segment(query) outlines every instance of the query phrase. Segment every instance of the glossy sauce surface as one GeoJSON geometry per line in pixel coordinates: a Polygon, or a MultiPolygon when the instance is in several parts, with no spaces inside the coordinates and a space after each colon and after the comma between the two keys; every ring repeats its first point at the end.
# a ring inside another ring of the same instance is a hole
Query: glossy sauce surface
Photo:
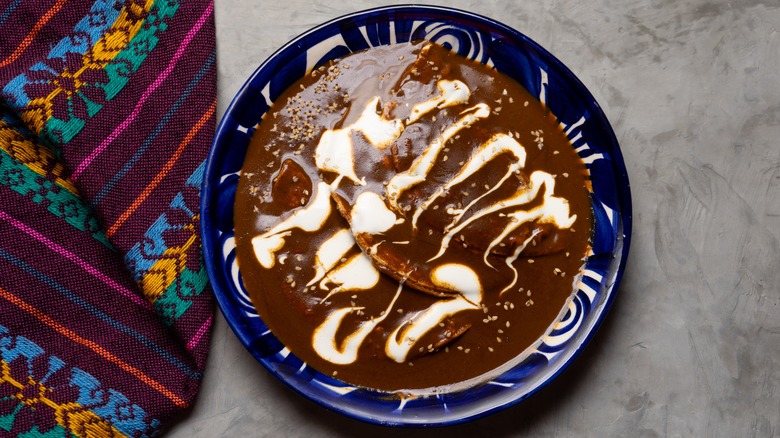
{"type": "Polygon", "coordinates": [[[236,195],[235,218],[237,256],[244,285],[264,322],[293,353],[321,372],[356,385],[390,391],[443,388],[464,382],[475,382],[507,363],[515,362],[549,330],[571,296],[589,246],[592,221],[586,169],[549,111],[512,79],[432,44],[418,43],[372,48],[315,70],[284,92],[256,129],[249,148],[236,195]]]}

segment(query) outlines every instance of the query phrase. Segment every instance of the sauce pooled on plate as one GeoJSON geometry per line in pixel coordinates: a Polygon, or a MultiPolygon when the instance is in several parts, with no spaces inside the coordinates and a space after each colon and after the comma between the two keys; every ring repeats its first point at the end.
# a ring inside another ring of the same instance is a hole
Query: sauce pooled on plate
{"type": "Polygon", "coordinates": [[[263,118],[252,137],[236,194],[235,209],[236,252],[243,282],[263,321],[288,349],[316,370],[355,385],[386,391],[438,390],[477,382],[503,366],[514,363],[550,329],[572,295],[589,247],[592,219],[586,169],[550,111],[512,79],[434,44],[422,42],[370,48],[318,68],[287,89],[263,118]]]}

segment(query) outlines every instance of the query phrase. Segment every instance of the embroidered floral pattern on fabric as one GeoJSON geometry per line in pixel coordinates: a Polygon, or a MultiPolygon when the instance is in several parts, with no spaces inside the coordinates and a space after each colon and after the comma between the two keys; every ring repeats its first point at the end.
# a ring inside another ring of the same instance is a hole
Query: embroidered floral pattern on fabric
{"type": "Polygon", "coordinates": [[[10,117],[4,115],[0,120],[0,184],[5,185],[21,195],[28,197],[34,202],[46,206],[47,210],[80,231],[87,231],[97,240],[107,246],[111,247],[92,212],[82,201],[74,185],[64,176],[65,169],[50,149],[26,137],[14,126],[10,117]]]}
{"type": "Polygon", "coordinates": [[[73,36],[65,38],[53,48],[46,61],[35,64],[29,71],[14,78],[3,90],[3,95],[21,115],[22,120],[43,138],[54,143],[66,143],[83,129],[88,119],[92,117],[127,84],[130,74],[136,71],[158,42],[157,32],[166,30],[167,26],[164,20],[172,16],[179,6],[176,0],[160,1],[127,1],[110,27],[106,26],[111,10],[121,5],[113,2],[97,2],[93,7],[89,16],[78,23],[73,36]],[[90,48],[84,48],[84,34],[95,43],[90,48]],[[98,39],[94,38],[97,33],[101,35],[98,39]]]}
{"type": "Polygon", "coordinates": [[[206,288],[207,278],[200,250],[200,237],[197,232],[200,216],[197,209],[200,192],[199,187],[204,167],[202,164],[188,180],[184,190],[173,199],[167,212],[162,214],[147,232],[145,240],[136,244],[127,254],[125,260],[148,301],[153,303],[157,312],[161,314],[166,324],[170,325],[190,307],[192,298],[198,296],[206,288]]]}
{"type": "Polygon", "coordinates": [[[0,325],[0,431],[18,436],[27,433],[33,436],[49,433],[53,436],[97,436],[101,437],[138,436],[151,436],[159,421],[148,417],[142,408],[133,403],[122,394],[110,388],[103,388],[99,381],[81,369],[70,367],[59,358],[47,355],[39,346],[27,338],[11,334],[8,329],[0,325]]]}

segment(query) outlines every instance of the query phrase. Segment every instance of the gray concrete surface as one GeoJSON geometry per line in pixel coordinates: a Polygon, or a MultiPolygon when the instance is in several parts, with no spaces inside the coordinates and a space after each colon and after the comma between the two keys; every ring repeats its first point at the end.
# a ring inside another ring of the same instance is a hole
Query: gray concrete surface
{"type": "MultiPolygon", "coordinates": [[[[780,6],[778,0],[589,0],[491,1],[453,1],[450,5],[496,18],[532,37],[569,66],[583,81],[603,107],[621,144],[632,185],[634,208],[633,241],[628,266],[615,306],[586,352],[561,377],[526,403],[476,422],[443,430],[450,436],[633,436],[768,437],[780,435],[780,148],[780,6]]],[[[431,431],[399,431],[363,424],[327,411],[291,392],[262,369],[240,345],[222,318],[218,316],[204,385],[195,408],[169,431],[170,437],[423,436],[431,431]]],[[[350,0],[216,1],[219,66],[219,109],[223,112],[235,92],[259,63],[290,38],[332,17],[386,3],[350,0]]]]}

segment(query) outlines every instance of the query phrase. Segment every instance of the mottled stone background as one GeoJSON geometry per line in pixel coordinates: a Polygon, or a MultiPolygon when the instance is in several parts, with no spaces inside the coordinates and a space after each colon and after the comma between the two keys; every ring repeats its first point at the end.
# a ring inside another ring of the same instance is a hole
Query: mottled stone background
{"type": "MultiPolygon", "coordinates": [[[[632,185],[634,220],[631,254],[617,301],[594,340],[563,375],[526,403],[476,422],[443,430],[449,436],[631,436],[770,437],[780,434],[780,127],[780,0],[593,0],[451,1],[451,5],[503,21],[546,47],[577,74],[603,107],[620,141],[632,185]]],[[[272,377],[243,348],[219,315],[203,390],[193,411],[168,433],[173,437],[302,436],[424,436],[431,431],[398,431],[365,424],[331,413],[298,396],[272,377]]],[[[258,64],[288,40],[315,25],[339,15],[387,3],[348,0],[216,1],[220,114],[258,64]]]]}

